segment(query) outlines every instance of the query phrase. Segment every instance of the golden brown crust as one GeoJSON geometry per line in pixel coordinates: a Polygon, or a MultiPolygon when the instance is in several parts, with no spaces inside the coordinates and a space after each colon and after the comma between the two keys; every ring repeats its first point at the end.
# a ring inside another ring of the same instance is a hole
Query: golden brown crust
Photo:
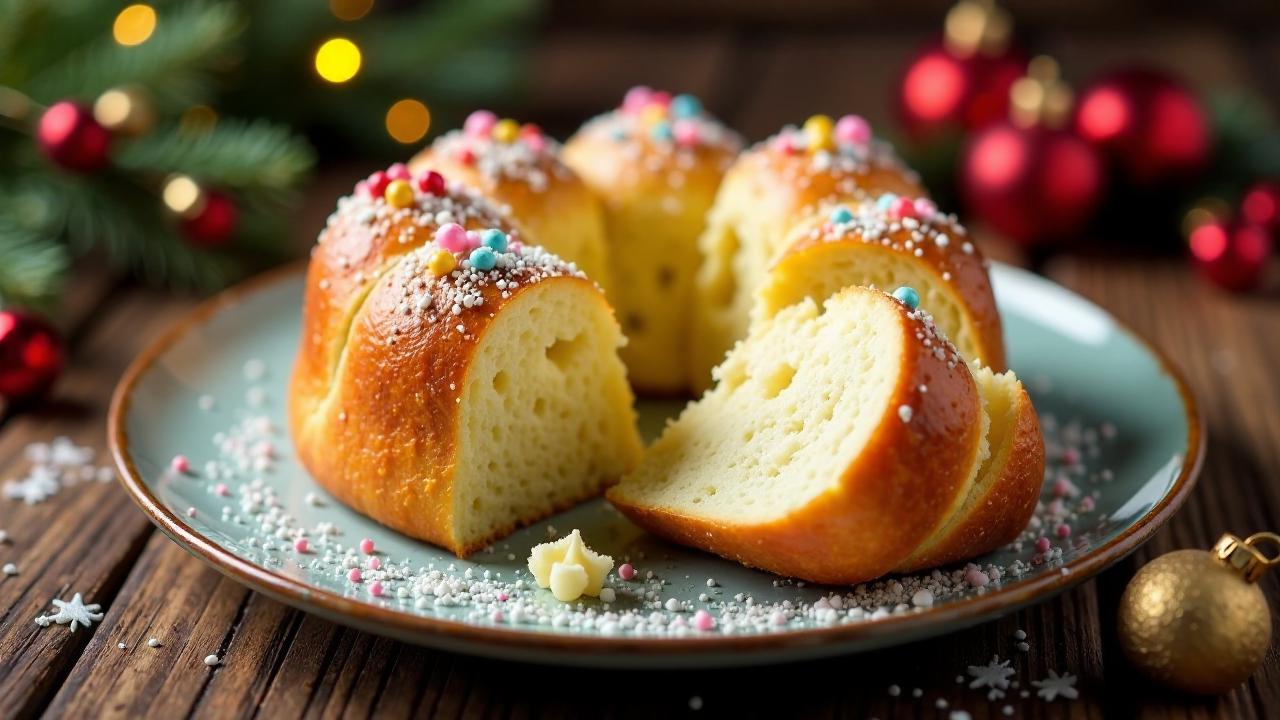
{"type": "MultiPolygon", "coordinates": [[[[607,496],[625,515],[650,532],[765,570],[818,582],[840,584],[863,582],[891,571],[944,522],[969,491],[983,430],[979,394],[971,374],[955,354],[936,342],[926,347],[917,336],[922,324],[904,309],[899,315],[904,337],[903,368],[884,415],[862,452],[844,471],[834,488],[786,517],[767,523],[729,523],[688,516],[661,508],[636,506],[611,489],[607,496]],[[904,405],[912,409],[910,420],[905,422],[898,411],[904,405]]],[[[855,288],[844,292],[870,292],[855,288]]]]}
{"type": "Polygon", "coordinates": [[[1014,541],[1026,527],[1034,511],[1042,487],[1045,463],[1044,444],[1036,412],[1026,391],[1020,385],[1011,448],[1003,467],[990,469],[998,475],[966,517],[957,522],[931,550],[911,560],[897,570],[904,572],[945,565],[975,557],[1014,541]]]}
{"type": "Polygon", "coordinates": [[[976,360],[998,373],[1007,370],[1001,320],[988,274],[987,262],[964,228],[952,217],[937,214],[924,221],[908,220],[907,224],[886,218],[886,214],[867,206],[854,209],[855,221],[848,225],[833,225],[829,219],[835,206],[827,205],[818,209],[799,224],[782,256],[775,262],[771,272],[786,273],[788,265],[851,252],[891,253],[916,263],[920,270],[934,278],[936,287],[949,289],[956,304],[965,310],[965,321],[976,347],[976,356],[965,359],[976,360]]]}

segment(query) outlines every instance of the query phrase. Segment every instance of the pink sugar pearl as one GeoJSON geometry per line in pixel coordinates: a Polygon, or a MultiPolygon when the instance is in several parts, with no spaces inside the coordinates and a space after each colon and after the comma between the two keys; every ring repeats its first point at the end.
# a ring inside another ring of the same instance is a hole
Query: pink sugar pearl
{"type": "Polygon", "coordinates": [[[628,581],[634,578],[636,574],[635,568],[629,563],[624,563],[618,569],[618,574],[621,579],[625,581],[628,581]]]}
{"type": "Polygon", "coordinates": [[[933,201],[927,198],[919,198],[914,201],[914,208],[917,216],[921,218],[929,218],[933,216],[937,213],[937,206],[933,201]]]}
{"type": "Polygon", "coordinates": [[[1077,489],[1074,484],[1068,479],[1064,477],[1058,477],[1055,481],[1052,487],[1052,491],[1055,496],[1060,498],[1076,495],[1077,489]]]}
{"type": "Polygon", "coordinates": [[[375,597],[379,597],[383,595],[383,586],[379,581],[375,581],[370,584],[369,589],[369,594],[375,597]]]}
{"type": "Polygon", "coordinates": [[[188,473],[190,469],[190,463],[188,458],[183,455],[177,455],[172,458],[170,465],[170,469],[175,473],[184,474],[188,473]]]}
{"type": "Polygon", "coordinates": [[[297,553],[307,553],[309,550],[309,542],[307,538],[298,538],[294,543],[294,548],[297,553]]]}
{"type": "Polygon", "coordinates": [[[377,570],[381,568],[381,561],[379,557],[373,556],[368,559],[367,566],[370,570],[377,570]]]}
{"type": "Polygon", "coordinates": [[[625,95],[621,106],[623,111],[629,114],[638,114],[650,103],[653,95],[653,90],[646,86],[636,86],[627,91],[625,95]]]}
{"type": "Polygon", "coordinates": [[[509,596],[503,592],[497,594],[497,600],[504,602],[508,600],[509,596]]]}
{"type": "Polygon", "coordinates": [[[1071,526],[1065,523],[1060,525],[1056,527],[1056,533],[1059,538],[1066,538],[1070,536],[1072,532],[1071,526]]]}
{"type": "Polygon", "coordinates": [[[465,236],[466,240],[466,250],[469,251],[478,248],[482,244],[480,232],[473,231],[467,231],[465,236]]]}
{"type": "Polygon", "coordinates": [[[1081,458],[1079,450],[1075,448],[1066,448],[1063,454],[1063,461],[1069,465],[1075,465],[1080,462],[1081,458]]]}
{"type": "Polygon", "coordinates": [[[706,610],[698,610],[694,616],[694,625],[697,630],[702,631],[711,631],[715,626],[715,619],[706,610]]]}
{"type": "Polygon", "coordinates": [[[669,91],[653,91],[650,96],[648,104],[651,105],[657,105],[665,108],[670,106],[672,97],[669,91]]]}
{"type": "Polygon", "coordinates": [[[503,613],[499,610],[494,610],[491,615],[491,620],[495,623],[499,623],[503,622],[504,618],[503,613]]]}
{"type": "Polygon", "coordinates": [[[229,490],[227,485],[223,483],[220,483],[214,486],[214,493],[219,496],[223,496],[224,497],[230,495],[229,490]]]}
{"type": "Polygon", "coordinates": [[[975,566],[971,566],[966,571],[964,577],[966,583],[973,587],[983,587],[990,583],[990,577],[984,572],[975,566]]]}
{"type": "Polygon", "coordinates": [[[411,179],[410,171],[404,163],[395,163],[389,167],[386,173],[386,177],[390,180],[407,180],[411,179]]]}
{"type": "Polygon", "coordinates": [[[470,137],[480,139],[486,139],[490,137],[493,128],[497,122],[497,118],[495,114],[486,110],[478,110],[471,113],[464,122],[464,133],[470,137]]]}
{"type": "Polygon", "coordinates": [[[546,141],[541,132],[522,132],[521,137],[524,144],[532,153],[541,153],[546,147],[546,141]]]}
{"type": "Polygon", "coordinates": [[[1044,553],[1050,550],[1051,544],[1049,538],[1042,536],[1035,541],[1035,550],[1039,553],[1044,553]]]}
{"type": "Polygon", "coordinates": [[[365,538],[359,543],[359,548],[362,553],[366,555],[369,555],[373,553],[375,548],[374,541],[369,538],[365,538]]]}
{"type": "Polygon", "coordinates": [[[467,232],[461,225],[454,223],[447,223],[438,228],[435,234],[435,242],[443,249],[454,254],[464,252],[467,248],[467,232]]]}
{"type": "Polygon", "coordinates": [[[859,115],[845,115],[837,121],[834,130],[837,142],[841,144],[852,145],[865,145],[871,140],[872,132],[869,123],[859,115]]]}
{"type": "Polygon", "coordinates": [[[352,568],[349,572],[347,576],[350,582],[354,583],[358,583],[362,582],[363,577],[361,571],[357,568],[352,568]]]}
{"type": "Polygon", "coordinates": [[[1080,502],[1079,508],[1083,512],[1089,512],[1095,509],[1095,499],[1091,496],[1085,496],[1080,502]]]}
{"type": "Polygon", "coordinates": [[[699,133],[697,123],[690,120],[677,120],[673,126],[673,136],[678,145],[689,147],[697,146],[699,139],[699,133]]]}

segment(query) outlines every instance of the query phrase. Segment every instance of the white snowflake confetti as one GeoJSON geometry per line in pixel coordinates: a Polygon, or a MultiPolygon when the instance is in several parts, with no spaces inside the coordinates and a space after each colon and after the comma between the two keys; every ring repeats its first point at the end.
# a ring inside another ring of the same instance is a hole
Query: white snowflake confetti
{"type": "Polygon", "coordinates": [[[968,686],[973,689],[985,687],[989,688],[988,699],[993,700],[1003,698],[1010,685],[1010,678],[1015,675],[1016,671],[1009,667],[1010,660],[1000,661],[997,655],[987,666],[968,666],[967,673],[975,679],[968,686]]]}
{"type": "Polygon", "coordinates": [[[1032,681],[1032,685],[1037,688],[1037,696],[1049,702],[1061,697],[1071,700],[1078,698],[1079,694],[1078,690],[1074,687],[1077,680],[1076,676],[1066,672],[1060,676],[1055,670],[1050,669],[1048,678],[1041,680],[1032,681]]]}
{"type": "Polygon", "coordinates": [[[95,622],[100,621],[103,617],[103,613],[99,612],[100,605],[95,603],[87,605],[84,604],[80,593],[76,593],[70,602],[54,598],[51,603],[59,610],[55,614],[38,616],[34,621],[42,627],[47,627],[52,623],[69,624],[72,632],[79,625],[89,627],[95,622]]]}

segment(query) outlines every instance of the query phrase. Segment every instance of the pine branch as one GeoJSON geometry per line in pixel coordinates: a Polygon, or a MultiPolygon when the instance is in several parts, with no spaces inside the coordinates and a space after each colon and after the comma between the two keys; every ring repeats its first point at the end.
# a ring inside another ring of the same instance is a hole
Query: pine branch
{"type": "Polygon", "coordinates": [[[155,132],[121,147],[115,158],[117,165],[127,171],[182,172],[214,186],[240,189],[281,191],[294,185],[306,177],[315,161],[314,151],[305,140],[290,133],[286,128],[259,121],[222,120],[208,132],[195,136],[180,133],[175,129],[155,132]]]}
{"type": "Polygon", "coordinates": [[[160,18],[153,36],[140,45],[129,47],[118,46],[109,35],[101,37],[48,66],[32,78],[28,90],[33,97],[48,102],[65,97],[91,99],[113,87],[129,85],[141,86],[149,92],[158,109],[179,110],[206,100],[211,91],[210,70],[227,56],[232,42],[242,29],[235,6],[228,2],[215,4],[192,2],[169,8],[160,18]]]}
{"type": "Polygon", "coordinates": [[[0,306],[14,305],[43,310],[49,309],[62,285],[68,265],[68,255],[65,248],[56,237],[45,236],[24,227],[14,218],[5,213],[0,213],[0,306]]]}

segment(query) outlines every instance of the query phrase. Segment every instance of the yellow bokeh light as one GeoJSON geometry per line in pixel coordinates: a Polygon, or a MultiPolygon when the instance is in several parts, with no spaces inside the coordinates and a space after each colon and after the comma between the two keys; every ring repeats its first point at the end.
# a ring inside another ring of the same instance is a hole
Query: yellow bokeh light
{"type": "Polygon", "coordinates": [[[358,20],[366,15],[373,8],[374,0],[329,0],[329,6],[333,15],[339,19],[346,21],[353,21],[358,20]]]}
{"type": "Polygon", "coordinates": [[[385,121],[386,129],[390,136],[398,142],[406,144],[416,143],[425,136],[430,126],[431,117],[428,107],[418,100],[406,98],[398,101],[391,106],[386,114],[385,121]]]}
{"type": "Polygon", "coordinates": [[[157,17],[154,8],[145,4],[134,4],[125,8],[116,16],[112,31],[115,41],[119,44],[125,46],[135,46],[146,42],[152,35],[156,27],[157,17]]]}
{"type": "Polygon", "coordinates": [[[325,41],[316,52],[314,62],[317,73],[325,80],[332,83],[344,83],[355,77],[361,66],[361,53],[359,48],[349,39],[338,37],[325,41]]]}
{"type": "Polygon", "coordinates": [[[217,124],[218,118],[217,112],[207,105],[195,105],[183,112],[179,119],[179,131],[185,134],[194,135],[208,132],[217,124]]]}

